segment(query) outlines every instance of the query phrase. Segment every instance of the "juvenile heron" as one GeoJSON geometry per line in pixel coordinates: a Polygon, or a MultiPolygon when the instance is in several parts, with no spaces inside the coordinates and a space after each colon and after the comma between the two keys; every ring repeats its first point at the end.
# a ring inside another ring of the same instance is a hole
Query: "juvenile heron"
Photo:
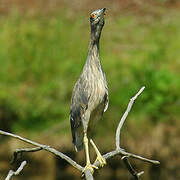
{"type": "MultiPolygon", "coordinates": [[[[100,62],[99,55],[99,42],[102,29],[104,25],[104,17],[106,8],[102,8],[104,9],[99,9],[92,12],[90,16],[90,21],[91,33],[89,46],[87,59],[83,69],[83,71],[75,85],[73,90],[71,102],[70,115],[71,128],[73,143],[75,147],[76,151],[83,150],[83,144],[85,148],[86,160],[86,165],[84,171],[87,169],[91,170],[93,173],[93,168],[97,168],[91,164],[89,154],[87,132],[89,129],[93,129],[95,125],[95,122],[101,118],[103,114],[108,108],[108,90],[106,78],[100,62]]],[[[97,160],[99,160],[101,166],[105,165],[106,163],[105,159],[103,158],[95,145],[92,140],[90,142],[94,148],[97,155],[97,160]]]]}

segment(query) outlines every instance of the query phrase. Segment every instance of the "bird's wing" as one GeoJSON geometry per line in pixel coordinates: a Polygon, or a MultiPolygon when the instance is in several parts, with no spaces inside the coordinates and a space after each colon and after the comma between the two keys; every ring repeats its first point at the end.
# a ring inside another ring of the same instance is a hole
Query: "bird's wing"
{"type": "Polygon", "coordinates": [[[83,86],[80,81],[77,81],[73,90],[71,102],[71,107],[70,114],[73,119],[73,122],[72,122],[74,127],[78,127],[83,114],[84,114],[85,111],[88,107],[88,95],[85,90],[83,86]]]}
{"type": "Polygon", "coordinates": [[[78,151],[82,149],[83,145],[83,141],[82,140],[83,136],[82,121],[83,115],[86,110],[87,110],[88,106],[88,96],[87,92],[85,88],[85,84],[82,82],[81,78],[80,78],[75,85],[74,89],[73,90],[71,102],[70,115],[71,129],[73,141],[73,143],[78,151]]]}

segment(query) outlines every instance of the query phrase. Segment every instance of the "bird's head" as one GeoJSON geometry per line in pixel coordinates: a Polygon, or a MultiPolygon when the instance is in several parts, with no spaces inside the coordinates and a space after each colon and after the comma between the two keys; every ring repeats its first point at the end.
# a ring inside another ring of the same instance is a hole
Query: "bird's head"
{"type": "Polygon", "coordinates": [[[101,8],[103,9],[99,9],[92,12],[90,16],[90,22],[91,26],[103,26],[104,24],[104,20],[105,12],[106,8],[101,8]]]}
{"type": "Polygon", "coordinates": [[[95,39],[99,39],[101,32],[102,29],[104,25],[104,20],[105,12],[106,8],[101,8],[103,9],[99,9],[94,11],[90,14],[90,21],[91,29],[91,33],[95,35],[95,37],[94,35],[95,39]]]}

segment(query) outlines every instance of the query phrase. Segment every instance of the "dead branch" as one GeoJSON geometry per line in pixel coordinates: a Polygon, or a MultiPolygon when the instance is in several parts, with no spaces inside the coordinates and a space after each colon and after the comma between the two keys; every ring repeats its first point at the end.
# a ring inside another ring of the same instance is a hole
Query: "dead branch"
{"type": "MultiPolygon", "coordinates": [[[[160,164],[160,162],[155,160],[148,159],[138,155],[131,153],[127,152],[121,148],[120,147],[120,135],[121,129],[132,107],[134,102],[137,98],[143,91],[145,87],[143,86],[134,97],[131,98],[126,110],[121,119],[118,125],[116,132],[116,149],[103,155],[104,159],[109,159],[117,155],[121,155],[123,161],[128,170],[132,175],[135,179],[139,179],[140,175],[142,175],[144,172],[137,173],[133,168],[130,163],[128,159],[129,157],[133,158],[138,159],[142,161],[147,162],[154,164],[160,164]]],[[[82,172],[84,168],[69,157],[63,153],[47,145],[41,144],[15,134],[10,133],[0,130],[0,134],[3,135],[9,136],[25,142],[34,146],[36,147],[34,148],[29,148],[17,149],[14,153],[12,161],[14,162],[16,160],[17,156],[19,153],[30,152],[34,152],[38,151],[43,150],[47,151],[65,160],[74,167],[78,170],[82,172]]],[[[93,175],[89,170],[85,170],[84,175],[86,180],[94,180],[93,175]]],[[[96,166],[96,167],[100,168],[100,165],[99,161],[97,161],[92,164],[96,166]]],[[[24,166],[23,166],[21,170],[22,170],[24,166]]]]}
{"type": "Polygon", "coordinates": [[[124,156],[120,159],[122,159],[126,167],[130,173],[131,173],[135,180],[139,180],[139,178],[143,173],[144,175],[144,171],[142,171],[139,173],[137,173],[130,163],[127,156],[124,156]]]}
{"type": "Polygon", "coordinates": [[[128,114],[130,111],[132,107],[134,102],[137,98],[143,91],[145,88],[145,86],[143,86],[134,97],[131,98],[127,108],[120,121],[117,128],[116,133],[116,149],[119,149],[120,147],[120,132],[126,118],[127,118],[128,114]]]}
{"type": "Polygon", "coordinates": [[[27,162],[25,161],[23,161],[20,166],[16,171],[10,170],[5,180],[10,180],[11,177],[15,175],[19,175],[19,174],[23,169],[27,162]]]}
{"type": "Polygon", "coordinates": [[[10,163],[12,164],[17,160],[18,154],[21,154],[21,156],[23,152],[36,152],[42,150],[42,148],[40,147],[37,147],[33,148],[28,148],[16,149],[14,153],[13,154],[13,155],[12,159],[10,163]]]}
{"type": "MultiPolygon", "coordinates": [[[[0,130],[0,134],[13,137],[22,141],[28,143],[37,147],[42,148],[42,149],[52,153],[53,154],[60,157],[61,158],[66,160],[66,161],[77,169],[81,171],[83,170],[83,167],[78,164],[69,157],[63,153],[49,146],[42,144],[36,142],[20,136],[15,134],[10,133],[0,130]]],[[[19,148],[18,153],[22,152],[21,151],[19,148]]],[[[22,150],[24,152],[25,152],[23,148],[22,150]]],[[[26,152],[28,152],[27,150],[26,152]]],[[[30,150],[29,152],[31,152],[30,150]]]]}

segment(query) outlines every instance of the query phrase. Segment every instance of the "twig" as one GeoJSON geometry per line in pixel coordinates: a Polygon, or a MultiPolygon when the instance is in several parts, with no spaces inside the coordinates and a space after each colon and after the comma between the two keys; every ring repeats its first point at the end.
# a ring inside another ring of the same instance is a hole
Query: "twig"
{"type": "Polygon", "coordinates": [[[126,156],[141,160],[145,162],[151,163],[154,164],[160,164],[160,162],[156,160],[154,160],[148,159],[138,155],[132,154],[134,153],[130,153],[123,151],[125,152],[121,151],[121,154],[126,156]]]}
{"type": "Polygon", "coordinates": [[[17,160],[18,154],[22,154],[24,152],[36,152],[41,150],[44,149],[40,147],[36,147],[34,148],[28,148],[16,149],[14,153],[13,154],[13,155],[12,159],[10,163],[12,164],[17,160]]]}
{"type": "Polygon", "coordinates": [[[137,173],[130,163],[127,156],[122,156],[122,158],[121,158],[123,161],[126,167],[130,173],[131,173],[135,180],[139,180],[139,177],[145,172],[143,171],[139,173],[137,173]]]}
{"type": "MultiPolygon", "coordinates": [[[[117,128],[116,133],[116,150],[121,149],[120,146],[120,135],[121,129],[134,103],[134,102],[137,98],[143,91],[145,88],[145,86],[143,86],[134,97],[131,98],[129,103],[128,104],[127,108],[120,121],[117,128]]],[[[143,174],[142,172],[138,174],[133,168],[128,159],[128,157],[132,157],[143,160],[144,161],[154,163],[160,163],[158,162],[153,161],[155,160],[150,160],[143,157],[139,156],[129,153],[125,152],[126,151],[121,150],[120,155],[121,153],[122,159],[125,165],[128,170],[132,175],[135,179],[135,180],[139,180],[139,176],[143,174]]]]}
{"type": "Polygon", "coordinates": [[[28,139],[15,134],[10,133],[0,130],[0,134],[13,137],[20,140],[33,145],[41,148],[47,151],[52,153],[57,156],[62,157],[60,158],[64,159],[74,167],[77,169],[81,171],[83,170],[83,167],[78,164],[69,157],[63,153],[49,146],[35,142],[28,139]]]}
{"type": "MultiPolygon", "coordinates": [[[[158,165],[159,163],[160,165],[160,162],[155,160],[148,159],[138,155],[136,155],[132,153],[127,152],[123,150],[120,148],[121,149],[117,149],[113,151],[107,153],[102,156],[106,159],[106,160],[111,158],[117,155],[120,155],[130,157],[141,160],[145,162],[146,162],[158,165]]],[[[99,161],[98,161],[93,164],[94,165],[98,167],[100,167],[99,161]]]]}
{"type": "Polygon", "coordinates": [[[137,98],[143,91],[145,88],[145,86],[143,86],[134,97],[131,98],[127,108],[120,121],[116,131],[116,149],[119,149],[120,147],[120,132],[126,118],[127,118],[128,114],[130,111],[134,102],[137,98]]]}
{"type": "Polygon", "coordinates": [[[19,174],[23,169],[27,162],[25,161],[23,161],[20,166],[16,171],[10,170],[5,180],[10,180],[10,178],[14,175],[19,175],[19,174]]]}

